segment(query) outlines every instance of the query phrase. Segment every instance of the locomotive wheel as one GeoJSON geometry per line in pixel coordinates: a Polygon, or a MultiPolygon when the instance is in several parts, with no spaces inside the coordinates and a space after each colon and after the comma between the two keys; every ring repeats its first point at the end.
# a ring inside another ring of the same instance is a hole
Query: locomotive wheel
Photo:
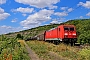
{"type": "Polygon", "coordinates": [[[54,41],[54,44],[58,45],[60,42],[61,41],[54,41]]]}
{"type": "Polygon", "coordinates": [[[69,43],[69,41],[66,41],[67,46],[69,43]]]}
{"type": "Polygon", "coordinates": [[[71,43],[71,46],[74,46],[75,44],[75,42],[73,40],[71,43]]]}
{"type": "Polygon", "coordinates": [[[71,46],[73,46],[73,42],[71,42],[71,46]]]}

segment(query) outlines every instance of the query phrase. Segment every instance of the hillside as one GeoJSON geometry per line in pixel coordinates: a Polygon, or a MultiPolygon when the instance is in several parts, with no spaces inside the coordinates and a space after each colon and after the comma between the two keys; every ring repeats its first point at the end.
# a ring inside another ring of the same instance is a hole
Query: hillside
{"type": "Polygon", "coordinates": [[[59,26],[57,25],[66,24],[72,24],[76,26],[77,33],[78,37],[78,42],[86,43],[90,43],[89,39],[90,41],[90,24],[89,26],[90,22],[90,19],[78,19],[76,20],[70,20],[66,22],[59,24],[53,24],[49,25],[41,26],[34,28],[22,31],[13,33],[6,34],[6,36],[11,37],[13,37],[14,35],[14,37],[18,35],[16,34],[21,34],[23,37],[23,39],[27,39],[28,38],[36,35],[41,33],[46,30],[48,30],[52,28],[59,26]]]}
{"type": "Polygon", "coordinates": [[[60,24],[54,24],[50,25],[40,26],[38,27],[26,30],[20,31],[21,32],[9,33],[5,35],[9,37],[14,37],[18,35],[16,34],[20,34],[24,36],[22,37],[25,39],[32,37],[41,33],[46,30],[48,30],[52,28],[56,27],[60,24]]]}

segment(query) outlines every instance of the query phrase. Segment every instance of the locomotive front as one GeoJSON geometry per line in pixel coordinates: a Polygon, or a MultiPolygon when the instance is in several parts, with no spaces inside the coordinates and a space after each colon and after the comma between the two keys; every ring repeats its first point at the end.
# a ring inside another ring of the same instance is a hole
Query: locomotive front
{"type": "Polygon", "coordinates": [[[74,42],[74,45],[77,40],[77,36],[75,26],[71,25],[67,26],[63,26],[64,30],[64,41],[68,43],[70,42],[72,45],[74,42]]]}

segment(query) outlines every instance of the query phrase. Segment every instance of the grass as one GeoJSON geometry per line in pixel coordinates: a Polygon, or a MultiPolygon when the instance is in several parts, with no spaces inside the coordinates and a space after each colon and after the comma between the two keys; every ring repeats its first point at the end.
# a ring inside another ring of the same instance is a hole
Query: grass
{"type": "Polygon", "coordinates": [[[59,56],[61,58],[63,58],[67,60],[90,60],[90,47],[86,48],[82,48],[82,49],[74,47],[72,47],[68,45],[63,44],[55,45],[51,43],[40,41],[27,41],[27,43],[30,47],[33,51],[34,50],[37,55],[41,58],[45,60],[54,60],[54,57],[51,57],[53,56],[49,54],[49,52],[53,52],[59,56]]]}
{"type": "Polygon", "coordinates": [[[17,42],[21,43],[20,44],[20,45],[25,46],[24,41],[25,40],[18,40],[17,42]]]}
{"type": "MultiPolygon", "coordinates": [[[[54,52],[58,54],[58,52],[63,51],[61,50],[66,50],[67,48],[67,47],[60,49],[60,46],[58,45],[54,45],[54,44],[41,41],[27,41],[28,46],[29,45],[31,49],[35,51],[36,55],[37,53],[39,57],[43,59],[48,60],[50,59],[53,60],[53,59],[52,55],[51,57],[49,53],[52,52],[54,52]]],[[[64,46],[63,44],[62,48],[64,46]]]]}
{"type": "Polygon", "coordinates": [[[47,48],[44,44],[44,42],[41,42],[41,43],[37,41],[29,41],[27,42],[31,49],[35,51],[36,54],[38,54],[38,56],[42,58],[43,59],[44,58],[48,58],[46,59],[50,58],[47,56],[48,50],[47,52],[47,48]]]}

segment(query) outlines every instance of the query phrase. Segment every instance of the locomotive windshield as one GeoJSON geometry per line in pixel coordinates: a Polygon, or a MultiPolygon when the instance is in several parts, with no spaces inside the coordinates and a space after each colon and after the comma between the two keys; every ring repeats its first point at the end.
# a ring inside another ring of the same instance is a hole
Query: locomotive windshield
{"type": "Polygon", "coordinates": [[[64,27],[64,30],[69,30],[69,28],[68,27],[64,27]]]}
{"type": "Polygon", "coordinates": [[[64,30],[67,31],[74,31],[74,27],[64,27],[64,30]]]}
{"type": "Polygon", "coordinates": [[[70,31],[74,31],[74,28],[72,27],[71,26],[70,31]]]}

